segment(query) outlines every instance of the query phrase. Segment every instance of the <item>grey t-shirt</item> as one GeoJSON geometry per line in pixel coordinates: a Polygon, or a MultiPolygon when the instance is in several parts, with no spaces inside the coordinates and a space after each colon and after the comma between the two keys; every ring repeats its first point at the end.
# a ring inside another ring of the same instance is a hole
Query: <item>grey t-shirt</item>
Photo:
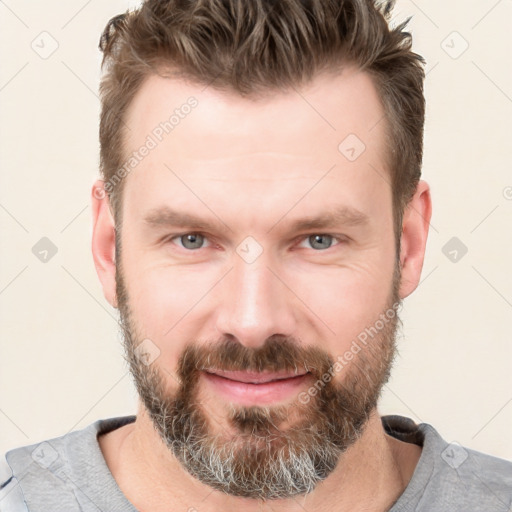
{"type": "MultiPolygon", "coordinates": [[[[6,454],[8,475],[0,486],[0,512],[138,512],[121,491],[106,464],[97,440],[99,434],[108,432],[134,421],[135,415],[98,421],[85,428],[44,442],[11,450],[6,454]]],[[[512,512],[512,462],[466,448],[454,443],[447,443],[431,425],[424,423],[417,425],[411,419],[399,416],[383,416],[382,421],[386,432],[395,438],[422,446],[422,453],[408,486],[388,512],[512,512]]]]}

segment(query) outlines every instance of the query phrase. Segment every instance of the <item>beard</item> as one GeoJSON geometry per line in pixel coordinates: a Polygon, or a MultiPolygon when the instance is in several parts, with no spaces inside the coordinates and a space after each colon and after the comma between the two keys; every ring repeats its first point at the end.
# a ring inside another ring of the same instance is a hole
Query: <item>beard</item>
{"type": "Polygon", "coordinates": [[[119,264],[116,274],[116,290],[126,357],[137,391],[157,433],[185,470],[201,482],[219,491],[233,496],[265,500],[282,499],[309,493],[335,469],[342,455],[362,434],[371,414],[375,410],[383,386],[388,381],[396,349],[396,336],[398,317],[400,271],[397,263],[386,310],[394,312],[391,318],[386,314],[386,321],[364,346],[354,341],[359,348],[351,361],[340,368],[332,357],[318,346],[306,347],[287,337],[279,335],[270,336],[259,348],[250,348],[228,338],[208,343],[189,343],[180,355],[176,370],[179,386],[173,393],[168,390],[168,376],[155,363],[147,364],[136,350],[143,337],[137,335],[122,273],[119,264]],[[305,368],[311,386],[286,405],[256,406],[226,405],[227,415],[218,423],[203,402],[201,380],[203,372],[222,370],[269,372],[296,370],[305,368]]]}

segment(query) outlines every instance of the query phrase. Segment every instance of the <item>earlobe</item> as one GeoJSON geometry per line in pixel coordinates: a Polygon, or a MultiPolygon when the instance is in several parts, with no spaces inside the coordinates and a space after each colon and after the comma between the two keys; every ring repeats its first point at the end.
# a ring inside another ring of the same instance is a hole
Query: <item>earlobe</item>
{"type": "Polygon", "coordinates": [[[92,251],[95,267],[102,286],[104,295],[107,300],[113,307],[117,308],[116,287],[115,277],[116,271],[115,234],[115,223],[111,212],[109,199],[104,189],[104,182],[98,179],[93,185],[91,193],[93,223],[92,244],[92,251]]]}
{"type": "Polygon", "coordinates": [[[404,298],[411,294],[417,287],[420,281],[432,211],[432,205],[429,184],[420,179],[415,193],[404,212],[402,228],[400,259],[401,268],[400,297],[404,298]]]}

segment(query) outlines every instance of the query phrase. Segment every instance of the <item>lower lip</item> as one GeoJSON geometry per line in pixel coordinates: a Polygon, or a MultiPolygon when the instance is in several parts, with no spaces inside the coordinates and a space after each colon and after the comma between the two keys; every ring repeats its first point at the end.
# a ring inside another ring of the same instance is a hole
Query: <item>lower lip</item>
{"type": "Polygon", "coordinates": [[[227,399],[238,403],[242,405],[254,405],[269,404],[295,398],[298,394],[308,378],[308,374],[295,377],[277,380],[269,382],[255,384],[242,382],[228,379],[211,373],[202,372],[207,382],[214,388],[215,392],[222,395],[227,399]]]}

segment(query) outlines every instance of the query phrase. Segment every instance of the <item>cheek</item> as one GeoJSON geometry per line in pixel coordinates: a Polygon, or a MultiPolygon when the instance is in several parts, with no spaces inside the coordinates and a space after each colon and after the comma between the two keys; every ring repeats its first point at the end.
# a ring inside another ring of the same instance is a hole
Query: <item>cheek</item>
{"type": "Polygon", "coordinates": [[[160,364],[168,368],[175,368],[179,357],[189,341],[197,337],[197,326],[202,323],[198,321],[197,314],[201,311],[199,302],[211,286],[205,278],[184,270],[170,267],[154,267],[140,264],[134,269],[132,274],[125,268],[125,279],[128,289],[132,318],[135,324],[138,337],[151,339],[159,348],[162,358],[160,364]]]}
{"type": "Polygon", "coordinates": [[[392,262],[374,262],[370,264],[359,263],[337,268],[319,268],[313,273],[299,273],[293,277],[294,290],[307,290],[306,294],[298,294],[306,306],[304,313],[325,334],[328,345],[327,349],[331,355],[338,355],[346,350],[352,341],[366,328],[374,324],[381,314],[385,312],[392,290],[392,262]]]}

